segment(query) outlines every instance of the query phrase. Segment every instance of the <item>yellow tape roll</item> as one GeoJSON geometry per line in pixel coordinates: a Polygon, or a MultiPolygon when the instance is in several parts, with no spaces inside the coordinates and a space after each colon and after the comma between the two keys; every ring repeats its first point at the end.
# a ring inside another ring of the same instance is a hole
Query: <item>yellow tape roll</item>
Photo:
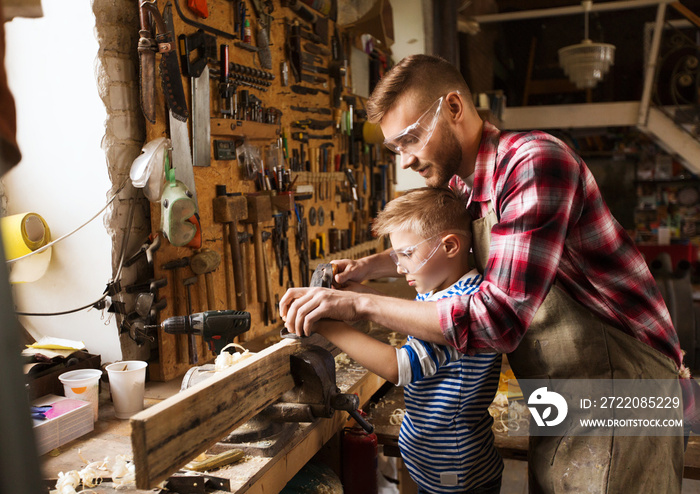
{"type": "MultiPolygon", "coordinates": [[[[51,239],[50,230],[45,220],[39,215],[35,213],[22,213],[0,218],[0,227],[6,260],[13,260],[28,254],[48,244],[51,239]]],[[[10,282],[15,283],[36,281],[47,271],[51,256],[51,248],[45,251],[13,263],[10,269],[10,282]]]]}

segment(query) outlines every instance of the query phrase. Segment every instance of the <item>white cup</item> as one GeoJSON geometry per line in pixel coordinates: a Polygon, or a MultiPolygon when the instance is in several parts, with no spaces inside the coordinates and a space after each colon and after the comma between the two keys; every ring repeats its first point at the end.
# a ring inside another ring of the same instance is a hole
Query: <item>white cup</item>
{"type": "Polygon", "coordinates": [[[85,368],[67,372],[59,375],[59,379],[64,387],[64,393],[67,398],[90,402],[92,406],[94,415],[94,420],[98,420],[99,396],[99,380],[102,374],[102,370],[85,368]]]}
{"type": "Polygon", "coordinates": [[[109,379],[111,395],[115,411],[115,416],[120,419],[125,419],[144,409],[145,380],[147,363],[143,361],[123,361],[107,365],[106,369],[109,379]]]}

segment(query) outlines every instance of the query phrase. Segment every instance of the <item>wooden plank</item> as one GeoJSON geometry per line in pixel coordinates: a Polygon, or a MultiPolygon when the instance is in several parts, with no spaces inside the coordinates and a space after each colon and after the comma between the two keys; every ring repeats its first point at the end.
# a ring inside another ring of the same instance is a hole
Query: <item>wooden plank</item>
{"type": "Polygon", "coordinates": [[[222,438],[227,432],[242,424],[294,386],[290,372],[289,357],[301,347],[297,341],[286,339],[266,349],[252,357],[138,414],[131,418],[131,438],[136,470],[136,484],[139,489],[151,488],[222,438]]]}

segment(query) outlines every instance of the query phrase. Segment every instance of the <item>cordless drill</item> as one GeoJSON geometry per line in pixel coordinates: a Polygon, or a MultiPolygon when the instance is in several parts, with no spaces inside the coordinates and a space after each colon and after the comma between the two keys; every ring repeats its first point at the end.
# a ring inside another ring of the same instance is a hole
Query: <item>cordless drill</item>
{"type": "Polygon", "coordinates": [[[160,325],[145,326],[148,328],[160,328],[170,334],[178,334],[199,335],[207,342],[212,352],[218,356],[226,345],[233,343],[235,337],[249,330],[251,326],[251,317],[249,312],[230,310],[221,310],[217,311],[208,311],[196,313],[186,316],[176,316],[165,319],[160,325]]]}

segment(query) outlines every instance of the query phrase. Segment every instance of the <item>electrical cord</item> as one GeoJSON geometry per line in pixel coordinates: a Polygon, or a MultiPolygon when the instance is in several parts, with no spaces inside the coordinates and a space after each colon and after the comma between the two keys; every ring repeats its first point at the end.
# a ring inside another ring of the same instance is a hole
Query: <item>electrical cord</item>
{"type": "Polygon", "coordinates": [[[84,223],[75,229],[39,248],[22,256],[12,259],[6,260],[6,264],[10,264],[42,252],[46,250],[52,246],[77,232],[91,222],[106,210],[106,209],[114,200],[123,189],[130,179],[126,179],[101,210],[99,211],[92,217],[84,223]]]}
{"type": "MultiPolygon", "coordinates": [[[[38,249],[18,258],[6,261],[8,264],[28,257],[43,251],[77,232],[91,222],[106,210],[108,206],[112,203],[125,187],[130,180],[127,178],[107,202],[103,208],[87,221],[72,231],[38,249]]],[[[105,290],[101,297],[91,303],[81,307],[57,312],[40,313],[15,311],[17,316],[30,316],[34,317],[41,316],[56,316],[69,314],[92,308],[104,302],[106,298],[110,295],[109,291],[105,290]]],[[[119,279],[121,274],[132,223],[135,203],[133,196],[130,201],[126,233],[121,248],[119,265],[116,274],[108,284],[108,287],[112,285],[115,279],[119,279]]]]}

